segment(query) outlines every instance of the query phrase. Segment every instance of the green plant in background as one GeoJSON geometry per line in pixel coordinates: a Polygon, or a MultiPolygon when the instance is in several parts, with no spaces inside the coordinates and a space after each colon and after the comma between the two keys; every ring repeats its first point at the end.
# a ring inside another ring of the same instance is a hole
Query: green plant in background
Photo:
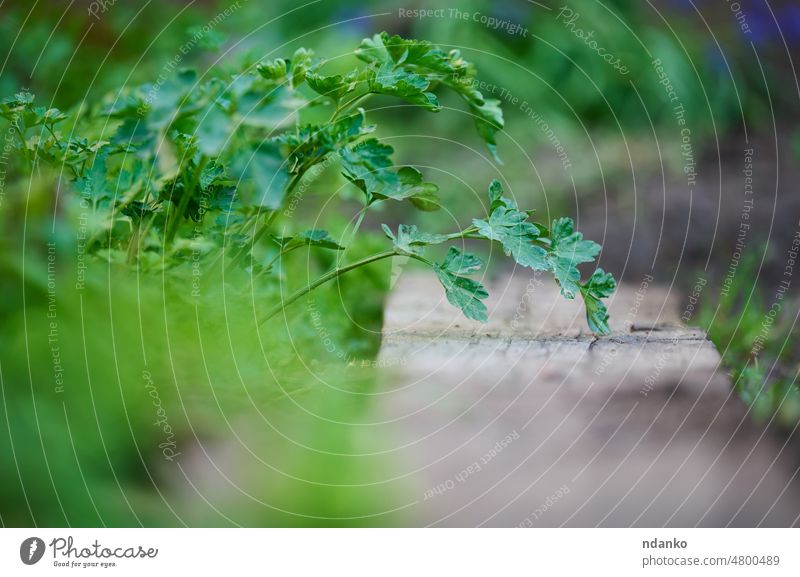
{"type": "Polygon", "coordinates": [[[608,334],[608,315],[601,299],[609,296],[616,286],[612,277],[599,268],[583,283],[577,266],[594,261],[601,247],[574,230],[571,218],[555,219],[549,226],[529,221],[530,214],[505,197],[499,181],[490,184],[488,218],[474,218],[470,227],[451,234],[426,234],[402,224],[396,234],[385,228],[392,247],[345,264],[340,257],[328,271],[283,298],[284,289],[297,283],[280,272],[286,256],[299,248],[352,252],[360,244],[358,231],[368,210],[385,202],[408,201],[423,212],[439,209],[438,188],[413,167],[394,167],[391,147],[369,134],[375,130],[359,105],[372,95],[388,95],[433,112],[441,109],[435,89],[448,88],[463,100],[474,119],[477,131],[497,160],[496,133],[504,127],[499,101],[485,97],[475,87],[475,68],[455,50],[445,52],[428,43],[382,33],[363,40],[354,53],[362,63],[349,73],[325,75],[325,61],[316,60],[312,52],[301,48],[290,58],[278,58],[235,70],[215,69],[202,78],[185,69],[172,78],[119,93],[99,107],[72,118],[76,130],[60,134],[57,125],[70,118],[58,110],[35,106],[33,94],[22,92],[1,102],[0,113],[11,123],[20,155],[27,172],[44,162],[60,169],[92,212],[85,251],[114,265],[127,265],[144,272],[186,271],[190,263],[202,262],[207,270],[222,262],[221,278],[248,277],[258,304],[276,303],[258,316],[262,324],[314,289],[353,270],[401,254],[429,265],[444,287],[448,300],[469,318],[486,322],[485,288],[469,276],[482,268],[480,259],[452,245],[441,262],[422,255],[426,246],[477,238],[495,241],[521,266],[552,272],[565,298],[584,297],[589,327],[597,334],[608,334]],[[352,228],[338,241],[327,230],[301,228],[289,208],[302,200],[297,187],[331,162],[336,162],[345,178],[363,193],[362,207],[352,228]],[[328,104],[334,110],[325,122],[302,123],[297,109],[328,104]]]}
{"type": "Polygon", "coordinates": [[[797,328],[792,318],[781,317],[773,324],[767,320],[770,303],[763,292],[752,280],[759,278],[760,263],[754,251],[743,257],[726,293],[714,304],[704,303],[700,310],[699,321],[722,354],[724,364],[730,370],[735,389],[744,402],[749,406],[755,419],[761,421],[772,419],[780,426],[792,431],[800,420],[800,389],[798,389],[797,376],[800,369],[796,361],[797,328]],[[763,347],[754,347],[763,340],[763,347]]]}

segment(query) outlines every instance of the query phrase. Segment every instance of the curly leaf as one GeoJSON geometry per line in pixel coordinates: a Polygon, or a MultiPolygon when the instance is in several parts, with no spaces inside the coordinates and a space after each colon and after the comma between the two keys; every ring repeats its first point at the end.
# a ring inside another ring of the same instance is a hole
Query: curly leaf
{"type": "Polygon", "coordinates": [[[280,82],[286,79],[288,71],[288,62],[282,58],[276,58],[276,59],[258,64],[256,68],[257,72],[265,79],[275,82],[280,82]]]}
{"type": "Polygon", "coordinates": [[[294,54],[291,59],[291,66],[290,73],[292,85],[295,88],[299,86],[305,81],[306,75],[311,67],[314,51],[303,48],[299,48],[294,54]]]}
{"type": "Polygon", "coordinates": [[[458,273],[473,272],[481,266],[480,260],[472,255],[464,255],[456,247],[451,247],[444,262],[434,264],[434,270],[440,282],[445,289],[447,299],[453,305],[460,309],[467,318],[483,322],[488,321],[488,310],[482,301],[488,297],[488,293],[478,281],[459,275],[458,273]]]}
{"type": "Polygon", "coordinates": [[[502,196],[503,191],[500,183],[495,179],[489,187],[490,209],[489,220],[473,219],[473,224],[477,229],[478,234],[490,240],[494,240],[501,243],[506,254],[512,256],[518,264],[537,270],[549,270],[550,264],[547,259],[548,254],[546,249],[533,243],[539,238],[540,231],[534,224],[527,222],[528,214],[517,209],[516,203],[502,196]]]}
{"type": "Polygon", "coordinates": [[[483,264],[479,257],[468,253],[464,253],[452,246],[441,265],[442,269],[450,273],[458,275],[470,274],[479,271],[483,264]]]}
{"type": "Polygon", "coordinates": [[[571,218],[561,218],[553,221],[550,239],[550,248],[548,259],[554,275],[560,286],[562,294],[567,298],[572,299],[579,290],[580,273],[577,267],[580,263],[592,262],[601,250],[601,246],[593,241],[583,240],[583,234],[574,231],[574,224],[571,218]]]}
{"type": "Polygon", "coordinates": [[[388,62],[377,69],[370,72],[367,79],[370,91],[380,94],[398,97],[428,110],[436,112],[441,108],[437,98],[434,94],[428,91],[431,81],[422,75],[414,73],[402,68],[396,68],[388,62]]]}
{"type": "Polygon", "coordinates": [[[343,96],[355,90],[357,85],[358,70],[355,70],[344,76],[340,75],[324,76],[315,71],[311,71],[307,72],[305,78],[307,83],[314,91],[323,96],[329,97],[338,103],[343,96]]]}
{"type": "Polygon", "coordinates": [[[402,167],[397,170],[393,170],[390,156],[393,152],[393,148],[375,139],[368,139],[351,148],[342,150],[341,155],[341,163],[344,176],[365,193],[368,205],[378,201],[390,199],[399,201],[408,199],[422,210],[435,210],[439,208],[439,202],[437,194],[438,188],[435,184],[423,181],[423,175],[413,167],[402,167]]]}
{"type": "Polygon", "coordinates": [[[587,323],[592,331],[597,334],[606,335],[610,333],[610,329],[608,325],[609,315],[606,307],[600,299],[609,297],[613,293],[616,288],[616,283],[612,275],[599,268],[598,267],[588,281],[580,287],[581,293],[585,303],[587,323]]]}
{"type": "Polygon", "coordinates": [[[442,243],[447,240],[447,236],[438,234],[433,234],[420,232],[415,225],[407,225],[403,224],[399,225],[397,235],[395,235],[387,225],[383,223],[382,227],[388,238],[392,240],[395,248],[400,252],[404,254],[414,254],[418,255],[422,254],[424,246],[442,243]]]}
{"type": "Polygon", "coordinates": [[[90,199],[95,203],[103,199],[109,198],[114,195],[113,181],[108,177],[107,162],[107,151],[102,151],[95,156],[90,167],[85,172],[85,176],[75,179],[75,185],[77,190],[82,197],[90,199]]]}
{"type": "Polygon", "coordinates": [[[298,173],[320,162],[331,153],[338,151],[344,156],[348,151],[347,145],[352,143],[362,136],[374,130],[374,126],[365,124],[365,115],[362,108],[357,113],[343,118],[331,124],[321,125],[309,125],[277,136],[274,141],[284,147],[291,173],[298,173]]]}

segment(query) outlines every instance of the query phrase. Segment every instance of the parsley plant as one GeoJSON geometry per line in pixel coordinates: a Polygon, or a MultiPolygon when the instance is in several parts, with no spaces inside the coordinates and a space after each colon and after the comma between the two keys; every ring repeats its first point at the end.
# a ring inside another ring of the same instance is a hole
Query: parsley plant
{"type": "MultiPolygon", "coordinates": [[[[284,209],[297,199],[298,184],[315,168],[334,160],[347,180],[363,194],[363,206],[348,242],[358,242],[357,231],[367,211],[380,203],[408,201],[423,212],[440,209],[439,188],[414,167],[394,165],[392,148],[370,134],[375,130],[360,104],[373,95],[388,95],[435,113],[441,109],[436,91],[451,90],[461,98],[474,119],[477,132],[497,161],[496,136],[504,124],[500,103],[475,89],[475,68],[455,50],[446,52],[429,43],[381,33],[363,40],[354,53],[362,63],[348,74],[325,74],[325,62],[304,48],[289,57],[250,63],[237,70],[216,69],[201,77],[186,69],[167,81],[122,91],[99,106],[85,106],[69,116],[56,109],[34,106],[34,97],[26,91],[0,102],[0,114],[11,122],[17,150],[28,173],[41,164],[54,165],[93,211],[86,251],[96,256],[145,271],[163,271],[177,266],[198,252],[209,262],[223,262],[227,272],[244,271],[260,284],[285,283],[277,269],[281,258],[300,247],[336,252],[346,248],[325,230],[299,228],[284,209]],[[297,110],[327,103],[333,112],[325,123],[302,125],[297,110]],[[274,249],[267,259],[256,249],[266,243],[274,249]]],[[[473,219],[470,227],[450,234],[429,234],[403,223],[394,231],[383,225],[390,243],[385,250],[352,263],[339,265],[262,312],[263,323],[315,288],[354,269],[401,254],[428,265],[444,287],[448,301],[472,320],[487,321],[486,289],[471,277],[484,266],[480,258],[451,245],[441,261],[428,258],[426,247],[474,238],[496,242],[522,267],[552,272],[565,298],[584,297],[589,327],[597,334],[608,334],[608,313],[602,301],[614,291],[615,280],[599,268],[583,282],[577,265],[594,261],[602,247],[574,230],[572,219],[560,218],[547,225],[530,221],[531,214],[506,197],[498,180],[488,186],[489,214],[473,219]]]]}

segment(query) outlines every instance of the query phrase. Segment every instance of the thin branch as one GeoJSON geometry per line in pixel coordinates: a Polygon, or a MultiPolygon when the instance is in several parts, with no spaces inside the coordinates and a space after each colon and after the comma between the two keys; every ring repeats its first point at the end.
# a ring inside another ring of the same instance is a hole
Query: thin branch
{"type": "Polygon", "coordinates": [[[395,250],[391,250],[376,254],[345,266],[334,269],[325,274],[309,285],[292,293],[289,297],[268,311],[263,317],[258,320],[258,324],[262,324],[282,311],[288,306],[321,285],[340,276],[345,273],[376,261],[392,257],[398,254],[395,250]]]}

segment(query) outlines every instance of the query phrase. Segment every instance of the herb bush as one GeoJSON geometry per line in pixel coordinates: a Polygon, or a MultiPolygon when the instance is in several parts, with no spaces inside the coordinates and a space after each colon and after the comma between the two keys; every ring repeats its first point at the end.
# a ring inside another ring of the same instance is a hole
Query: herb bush
{"type": "Polygon", "coordinates": [[[441,208],[437,187],[413,167],[395,167],[391,148],[376,138],[361,106],[369,96],[386,95],[433,112],[439,110],[436,89],[450,89],[462,97],[492,155],[503,120],[498,104],[473,89],[474,69],[455,52],[445,53],[428,44],[380,34],[364,41],[355,53],[362,64],[350,73],[332,74],[306,49],[287,58],[217,67],[201,77],[189,71],[83,105],[68,114],[46,106],[24,91],[0,103],[9,157],[0,209],[0,308],[5,340],[0,350],[1,427],[10,434],[0,441],[0,508],[3,525],[385,525],[408,501],[403,488],[384,481],[391,464],[363,426],[370,425],[369,400],[379,384],[368,368],[377,351],[383,296],[388,289],[390,258],[399,255],[424,263],[442,283],[447,299],[471,319],[486,320],[486,289],[472,277],[483,265],[479,258],[462,250],[466,239],[496,240],[519,265],[552,272],[566,297],[583,296],[591,329],[597,333],[607,332],[607,313],[600,299],[614,290],[613,278],[599,269],[582,282],[577,266],[593,260],[601,248],[574,231],[570,218],[541,225],[505,195],[499,181],[489,185],[488,212],[452,234],[422,233],[414,225],[384,226],[386,237],[360,229],[367,213],[401,201],[427,212],[441,208]],[[351,221],[325,211],[325,230],[302,225],[302,206],[316,200],[304,185],[336,166],[361,198],[361,208],[351,221]],[[230,466],[223,473],[213,463],[222,454],[230,466]]]}
{"type": "Polygon", "coordinates": [[[395,167],[391,148],[375,137],[361,105],[372,95],[391,96],[435,113],[441,109],[434,90],[452,90],[462,98],[475,121],[476,130],[498,162],[496,136],[504,124],[498,100],[485,98],[475,87],[475,68],[456,51],[444,52],[429,43],[381,34],[363,40],[354,53],[362,64],[347,74],[325,74],[325,63],[303,48],[290,57],[251,63],[236,71],[220,67],[199,78],[193,71],[182,70],[173,78],[118,93],[101,106],[83,107],[72,115],[35,105],[34,95],[24,92],[3,101],[0,111],[11,123],[22,164],[31,172],[44,163],[56,167],[91,209],[85,251],[93,257],[143,272],[169,273],[168,278],[191,273],[191,264],[201,262],[205,275],[217,270],[223,279],[237,283],[241,277],[252,287],[259,323],[267,323],[288,306],[322,284],[377,261],[400,255],[420,261],[432,269],[444,288],[448,301],[473,320],[487,321],[486,289],[471,277],[484,266],[480,258],[452,244],[440,260],[425,255],[426,247],[472,239],[495,241],[521,266],[552,272],[565,298],[584,297],[589,328],[597,334],[608,334],[608,315],[602,300],[615,289],[613,277],[599,268],[583,282],[577,266],[594,260],[602,248],[575,231],[571,218],[561,218],[547,224],[530,221],[531,211],[520,210],[495,179],[488,188],[488,213],[465,229],[448,234],[428,234],[411,225],[400,225],[395,232],[383,226],[390,243],[386,249],[347,263],[340,258],[321,276],[286,293],[292,282],[282,271],[288,254],[299,249],[349,253],[362,241],[358,231],[367,212],[379,204],[406,201],[425,212],[440,209],[438,187],[412,166],[395,167]],[[340,239],[321,229],[304,229],[287,207],[298,203],[297,186],[333,160],[346,179],[362,193],[363,206],[352,225],[340,239]],[[333,112],[325,123],[302,124],[297,110],[329,104],[333,112]]]}

